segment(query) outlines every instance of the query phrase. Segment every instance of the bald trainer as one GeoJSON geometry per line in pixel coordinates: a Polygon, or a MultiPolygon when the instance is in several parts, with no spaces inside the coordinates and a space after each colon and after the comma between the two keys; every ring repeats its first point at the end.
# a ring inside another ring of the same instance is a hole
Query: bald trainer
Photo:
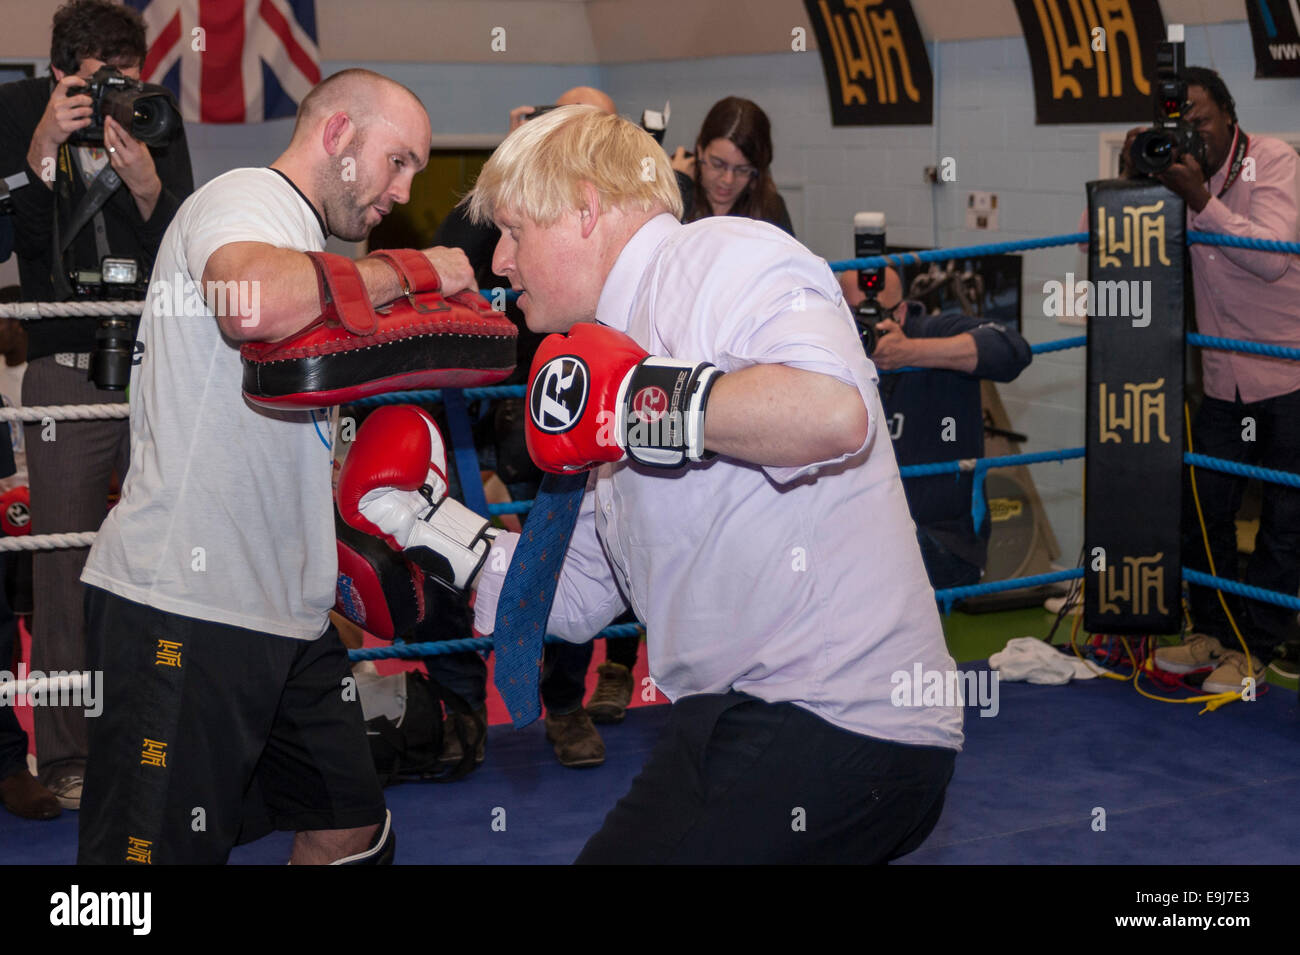
{"type": "MultiPolygon", "coordinates": [[[[105,677],[104,713],[93,722],[80,823],[79,863],[225,863],[232,846],[276,829],[294,831],[292,864],[391,862],[394,840],[355,696],[344,692],[349,660],[327,614],[334,602],[336,565],[329,424],[316,412],[267,412],[242,398],[241,341],[285,339],[312,322],[320,311],[316,272],[306,252],[323,250],[328,236],[361,241],[396,204],[407,202],[412,178],[428,161],[431,132],[425,108],[410,90],[369,70],[350,70],[330,76],[303,99],[290,146],[269,168],[240,168],[214,179],[182,205],[162,241],[139,331],[130,386],[132,460],[120,501],[103,524],[84,570],[89,657],[105,677]]],[[[425,249],[447,294],[473,285],[469,263],[459,250],[425,249]]],[[[385,304],[402,294],[395,273],[380,261],[357,262],[373,305],[385,304]]]]}

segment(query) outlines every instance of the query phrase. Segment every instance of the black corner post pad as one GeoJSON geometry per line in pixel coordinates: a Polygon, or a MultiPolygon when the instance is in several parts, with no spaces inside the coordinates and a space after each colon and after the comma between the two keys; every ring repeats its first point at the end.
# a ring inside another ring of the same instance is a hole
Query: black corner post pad
{"type": "Polygon", "coordinates": [[[1076,313],[1088,315],[1085,495],[1085,600],[1083,624],[1089,631],[1120,634],[1177,633],[1181,627],[1181,531],[1186,313],[1192,297],[1186,284],[1186,214],[1183,200],[1158,182],[1150,179],[1116,179],[1088,183],[1089,273],[1086,283],[1067,282],[1067,294],[1076,295],[1076,313]]]}

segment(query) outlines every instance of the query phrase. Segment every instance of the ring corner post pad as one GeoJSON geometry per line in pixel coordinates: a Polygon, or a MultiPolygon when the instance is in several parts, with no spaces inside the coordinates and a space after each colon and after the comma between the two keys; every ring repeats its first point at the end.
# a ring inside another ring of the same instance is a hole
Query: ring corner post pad
{"type": "Polygon", "coordinates": [[[1084,554],[1085,588],[1084,627],[1092,632],[1123,634],[1175,633],[1181,629],[1181,527],[1184,412],[1186,212],[1183,200],[1153,179],[1113,179],[1087,183],[1089,228],[1088,277],[1076,293],[1085,297],[1088,318],[1084,554]]]}

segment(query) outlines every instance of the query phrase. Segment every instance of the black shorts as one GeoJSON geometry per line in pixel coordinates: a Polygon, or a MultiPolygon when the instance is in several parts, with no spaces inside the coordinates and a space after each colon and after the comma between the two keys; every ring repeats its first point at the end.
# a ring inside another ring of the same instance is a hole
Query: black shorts
{"type": "Polygon", "coordinates": [[[232,847],[277,829],[296,831],[356,828],[383,822],[386,807],[367,741],[358,695],[351,681],[346,651],[332,625],[317,641],[296,640],[163,612],[88,586],[86,598],[88,666],[103,673],[103,711],[89,721],[89,754],[80,813],[79,864],[224,864],[232,847]]]}

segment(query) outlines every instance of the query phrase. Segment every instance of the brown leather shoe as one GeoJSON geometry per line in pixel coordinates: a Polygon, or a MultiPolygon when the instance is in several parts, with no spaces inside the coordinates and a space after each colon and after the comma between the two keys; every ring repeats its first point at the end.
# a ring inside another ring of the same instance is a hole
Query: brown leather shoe
{"type": "Polygon", "coordinates": [[[37,820],[46,820],[58,817],[62,811],[59,801],[53,793],[38,782],[27,769],[24,768],[0,781],[0,800],[8,811],[22,818],[37,820]]]}
{"type": "Polygon", "coordinates": [[[571,768],[593,767],[603,763],[606,755],[604,743],[591,720],[584,709],[580,708],[571,713],[557,716],[547,712],[545,721],[547,739],[554,744],[555,755],[562,765],[571,768]]]}
{"type": "Polygon", "coordinates": [[[633,691],[633,676],[626,666],[612,662],[605,662],[598,666],[598,680],[586,709],[588,714],[594,723],[619,723],[624,719],[633,691]]]}

